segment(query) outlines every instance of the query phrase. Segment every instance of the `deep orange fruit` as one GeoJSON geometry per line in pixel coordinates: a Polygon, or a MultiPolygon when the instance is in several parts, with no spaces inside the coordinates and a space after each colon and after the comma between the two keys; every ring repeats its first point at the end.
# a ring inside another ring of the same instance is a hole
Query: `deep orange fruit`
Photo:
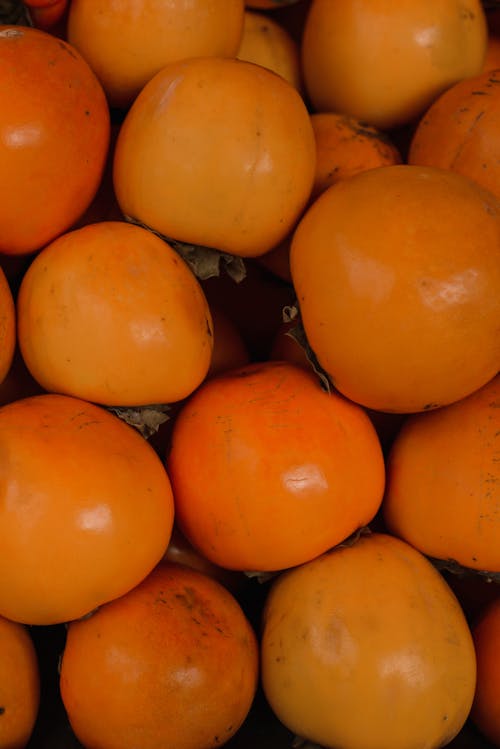
{"type": "Polygon", "coordinates": [[[500,199],[500,164],[498,158],[500,146],[500,69],[493,70],[488,69],[477,75],[455,84],[436,99],[420,120],[411,139],[408,154],[408,163],[443,168],[465,175],[492,192],[500,199]]]}
{"type": "Polygon", "coordinates": [[[185,398],[202,382],[210,366],[213,344],[212,319],[206,298],[197,279],[187,264],[170,245],[145,228],[118,221],[102,221],[65,233],[43,249],[33,261],[23,277],[17,299],[18,339],[23,359],[34,378],[48,391],[63,393],[101,404],[116,406],[134,406],[169,403],[185,398]]]}
{"type": "Polygon", "coordinates": [[[60,670],[61,695],[73,730],[84,747],[104,749],[162,749],[167,746],[183,749],[213,749],[226,743],[237,731],[247,715],[253,700],[257,684],[259,661],[257,639],[239,604],[228,590],[209,576],[182,565],[161,562],[142,583],[122,597],[103,606],[90,617],[70,624],[60,670]]]}
{"type": "Polygon", "coordinates": [[[390,532],[401,537],[429,556],[444,560],[452,560],[473,569],[500,573],[500,469],[498,461],[500,432],[500,376],[497,376],[479,390],[455,403],[432,412],[412,415],[405,420],[392,446],[387,465],[387,484],[383,507],[384,520],[390,532]]]}
{"type": "Polygon", "coordinates": [[[340,391],[353,400],[375,410],[405,413],[432,409],[465,397],[491,379],[500,369],[500,200],[471,180],[452,171],[401,164],[368,170],[333,185],[319,196],[302,218],[293,236],[290,254],[291,272],[306,335],[320,363],[340,391]]]}
{"type": "Polygon", "coordinates": [[[174,494],[176,519],[180,529],[195,548],[211,561],[229,569],[252,571],[278,570],[304,562],[340,542],[373,518],[380,505],[384,484],[384,465],[380,443],[370,419],[361,408],[338,395],[323,391],[315,374],[288,362],[264,362],[230,371],[203,383],[178,412],[175,420],[167,463],[174,494]]]}
{"type": "Polygon", "coordinates": [[[146,440],[133,428],[105,409],[82,400],[62,395],[42,394],[13,402],[0,408],[0,470],[2,477],[0,511],[0,545],[4,567],[0,582],[0,615],[28,624],[54,624],[84,616],[101,604],[123,594],[142,580],[162,557],[168,544],[173,522],[173,499],[169,480],[161,461],[146,440]]]}
{"type": "Polygon", "coordinates": [[[71,45],[47,32],[26,26],[2,26],[0,30],[0,62],[3,94],[10,106],[2,108],[0,119],[0,183],[2,187],[2,199],[0,205],[0,252],[8,254],[27,254],[37,250],[70,227],[88,207],[98,189],[103,172],[110,138],[110,119],[108,106],[101,85],[87,62],[71,45]]]}

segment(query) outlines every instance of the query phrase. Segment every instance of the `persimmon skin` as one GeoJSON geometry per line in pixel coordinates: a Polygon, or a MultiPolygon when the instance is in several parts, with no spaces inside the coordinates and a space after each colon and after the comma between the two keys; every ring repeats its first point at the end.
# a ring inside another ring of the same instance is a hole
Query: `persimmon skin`
{"type": "Polygon", "coordinates": [[[98,189],[104,168],[110,136],[110,115],[104,92],[90,66],[70,44],[46,32],[26,26],[0,26],[0,58],[4,94],[9,100],[9,107],[3,107],[0,122],[0,178],[3,188],[0,209],[0,252],[13,255],[33,253],[70,227],[87,208],[98,189]]]}
{"type": "Polygon", "coordinates": [[[391,0],[364,0],[354,3],[343,0],[313,0],[304,25],[301,51],[303,75],[306,89],[314,110],[320,112],[334,111],[349,114],[376,127],[386,130],[409,124],[419,117],[439,94],[457,81],[480,72],[486,51],[487,29],[485,14],[480,0],[469,0],[460,3],[455,0],[406,0],[396,3],[391,0]]]}
{"type": "Polygon", "coordinates": [[[353,117],[335,112],[311,113],[311,121],[315,137],[316,149],[316,170],[314,183],[311,195],[312,201],[323,191],[336,182],[368,169],[402,163],[402,156],[398,149],[385,134],[373,127],[365,124],[353,117]]]}
{"type": "Polygon", "coordinates": [[[175,402],[188,396],[203,381],[211,362],[213,343],[212,317],[205,296],[195,275],[173,248],[147,229],[124,222],[106,221],[85,226],[60,236],[38,254],[23,277],[17,299],[18,339],[23,358],[33,377],[48,391],[63,393],[104,405],[121,406],[137,406],[175,402]]]}
{"type": "Polygon", "coordinates": [[[318,745],[348,749],[412,749],[423,746],[438,749],[453,739],[466,721],[474,695],[476,664],[471,634],[460,605],[443,578],[427,559],[408,544],[386,534],[373,533],[323,555],[277,577],[268,593],[263,614],[261,642],[261,675],[264,692],[277,717],[294,733],[318,745]]]}
{"type": "Polygon", "coordinates": [[[102,84],[112,106],[127,109],[144,86],[160,69],[169,63],[190,57],[207,56],[234,57],[237,53],[243,29],[244,9],[243,0],[170,0],[167,4],[161,0],[116,0],[111,3],[106,0],[72,0],[69,9],[67,29],[67,38],[91,64],[102,84]]]}
{"type": "Polygon", "coordinates": [[[498,456],[500,432],[500,376],[496,376],[489,383],[460,401],[432,412],[413,415],[406,419],[392,446],[387,465],[387,481],[385,497],[382,505],[385,523],[390,532],[402,538],[427,555],[441,560],[453,560],[464,567],[500,573],[500,521],[498,506],[500,501],[498,456]]]}
{"type": "Polygon", "coordinates": [[[258,65],[241,60],[204,57],[168,64],[143,88],[128,112],[117,139],[113,169],[116,197],[123,213],[167,237],[188,244],[203,245],[238,256],[253,257],[263,254],[281,241],[296,223],[308,199],[312,185],[315,162],[314,138],[305,103],[295,88],[277,74],[258,65]]]}
{"type": "Polygon", "coordinates": [[[0,745],[9,749],[25,749],[32,734],[38,714],[40,702],[40,678],[38,657],[28,629],[23,625],[0,616],[0,705],[2,709],[0,724],[0,745]]]}
{"type": "Polygon", "coordinates": [[[44,394],[15,401],[0,408],[0,431],[2,486],[0,541],[5,569],[0,581],[0,615],[27,624],[55,624],[84,616],[106,601],[123,594],[143,579],[163,556],[171,535],[174,508],[170,482],[160,459],[140,434],[107,410],[82,400],[62,395],[44,394]]]}
{"type": "Polygon", "coordinates": [[[334,386],[348,397],[373,410],[406,413],[428,410],[461,399],[489,381],[500,368],[500,202],[495,196],[467,178],[447,170],[403,164],[370,169],[335,184],[322,193],[303,216],[293,235],[290,254],[291,271],[306,334],[319,362],[332,379],[334,386]]]}
{"type": "Polygon", "coordinates": [[[222,585],[209,576],[183,565],[165,562],[158,565],[144,581],[126,595],[102,607],[88,619],[70,623],[60,671],[61,695],[73,730],[84,745],[106,749],[160,749],[171,746],[181,749],[212,749],[228,741],[247,717],[256,689],[259,667],[257,638],[236,599],[222,585]]]}
{"type": "Polygon", "coordinates": [[[500,199],[500,168],[498,158],[500,143],[500,69],[493,70],[489,69],[478,75],[455,84],[434,101],[417,125],[410,143],[407,163],[425,166],[432,166],[451,170],[466,176],[492,192],[500,199]]]}
{"type": "Polygon", "coordinates": [[[204,383],[183,406],[175,420],[167,463],[174,494],[178,526],[191,544],[212,562],[229,569],[248,571],[273,571],[302,563],[341,541],[373,518],[380,505],[384,484],[384,467],[381,447],[373,425],[364,411],[340,396],[323,391],[315,374],[287,362],[264,362],[230,371],[204,383]]]}
{"type": "Polygon", "coordinates": [[[302,81],[299,46],[288,31],[270,16],[256,11],[247,10],[244,15],[243,33],[237,55],[238,59],[246,60],[266,67],[280,75],[302,93],[302,81]]]}
{"type": "Polygon", "coordinates": [[[471,711],[471,718],[484,736],[496,746],[500,746],[500,713],[498,697],[500,690],[500,595],[497,598],[484,606],[472,626],[472,633],[476,651],[477,663],[477,675],[476,690],[471,711]]]}

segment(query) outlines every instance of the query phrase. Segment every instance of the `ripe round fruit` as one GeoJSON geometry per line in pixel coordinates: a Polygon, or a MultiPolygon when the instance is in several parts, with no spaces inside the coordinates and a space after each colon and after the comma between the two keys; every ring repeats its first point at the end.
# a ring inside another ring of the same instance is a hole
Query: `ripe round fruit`
{"type": "Polygon", "coordinates": [[[486,71],[472,78],[461,81],[445,91],[441,96],[436,99],[418,123],[410,143],[408,158],[408,163],[450,169],[474,180],[500,198],[500,163],[498,157],[500,146],[500,69],[486,71]]]}
{"type": "Polygon", "coordinates": [[[298,736],[322,746],[346,749],[412,749],[419,747],[437,749],[450,742],[461,729],[468,716],[474,694],[476,670],[474,647],[470,631],[458,601],[442,577],[426,558],[407,544],[384,533],[360,537],[354,544],[340,547],[278,577],[273,583],[265,603],[261,642],[262,683],[267,700],[280,721],[298,736]]]}
{"type": "Polygon", "coordinates": [[[211,749],[224,744],[234,735],[248,714],[256,690],[258,673],[258,646],[254,632],[235,598],[219,583],[209,576],[185,566],[161,562],[142,583],[121,598],[103,606],[89,618],[70,624],[60,670],[61,696],[74,732],[84,746],[103,749],[162,749],[167,746],[183,749],[211,749]]]}
{"type": "Polygon", "coordinates": [[[0,511],[0,545],[4,567],[0,582],[0,615],[28,624],[54,624],[84,616],[101,604],[123,594],[142,580],[162,557],[168,544],[173,522],[173,499],[169,480],[163,465],[153,449],[139,433],[105,409],[78,399],[62,395],[45,394],[15,401],[0,408],[0,468],[2,476],[0,511]]]}
{"type": "Polygon", "coordinates": [[[500,200],[471,180],[448,170],[402,164],[364,171],[325,190],[304,215],[293,236],[290,255],[291,273],[307,338],[320,363],[340,391],[353,400],[375,410],[406,413],[427,410],[461,399],[489,381],[500,369],[500,200]]]}
{"type": "Polygon", "coordinates": [[[8,749],[25,749],[32,734],[39,709],[40,695],[40,682],[38,661],[36,651],[28,629],[23,625],[0,616],[0,745],[8,749]]]}
{"type": "Polygon", "coordinates": [[[26,26],[1,26],[0,31],[0,65],[2,72],[2,92],[9,105],[2,108],[0,119],[0,183],[2,187],[2,200],[0,206],[0,252],[8,254],[26,254],[36,251],[72,225],[87,208],[98,189],[103,172],[110,138],[110,115],[104,92],[90,66],[70,44],[46,32],[26,26]]]}
{"type": "Polygon", "coordinates": [[[384,466],[381,447],[373,425],[364,410],[335,393],[325,393],[314,373],[287,362],[265,362],[231,371],[205,382],[182,407],[175,420],[167,463],[175,498],[176,518],[181,530],[195,548],[211,561],[229,569],[252,571],[278,570],[304,562],[342,541],[373,518],[380,506],[384,483],[384,466]]]}
{"type": "Polygon", "coordinates": [[[213,342],[212,319],[206,298],[195,275],[174,249],[149,230],[123,222],[111,221],[92,224],[62,235],[40,252],[27,270],[22,280],[17,302],[19,345],[25,362],[32,375],[46,390],[62,393],[105,405],[128,406],[170,403],[187,397],[206,376],[211,361],[213,342]]]}
{"type": "Polygon", "coordinates": [[[100,0],[72,0],[69,9],[67,28],[68,41],[76,47],[90,64],[101,82],[112,106],[125,108],[129,106],[146,83],[163,67],[171,62],[191,57],[207,56],[234,57],[238,50],[243,28],[244,0],[168,0],[115,0],[111,3],[100,0]]]}
{"type": "Polygon", "coordinates": [[[392,446],[387,465],[387,482],[383,508],[385,522],[389,531],[410,543],[426,555],[444,560],[453,560],[466,567],[500,573],[500,469],[498,458],[500,447],[500,376],[496,376],[489,383],[460,401],[432,412],[415,414],[405,420],[392,446]]]}
{"type": "Polygon", "coordinates": [[[280,76],[258,65],[241,60],[204,57],[168,64],[144,87],[127,114],[118,136],[114,159],[114,182],[117,199],[123,213],[169,238],[186,243],[206,246],[239,256],[256,256],[264,253],[280,242],[296,223],[308,199],[313,181],[315,161],[314,137],[305,104],[297,90],[280,76]]]}
{"type": "Polygon", "coordinates": [[[409,123],[419,116],[441,92],[459,80],[472,76],[481,71],[486,51],[487,29],[485,14],[480,0],[400,0],[358,0],[354,3],[343,0],[313,0],[306,18],[302,40],[302,66],[306,89],[315,110],[346,113],[382,129],[389,129],[409,123]]]}

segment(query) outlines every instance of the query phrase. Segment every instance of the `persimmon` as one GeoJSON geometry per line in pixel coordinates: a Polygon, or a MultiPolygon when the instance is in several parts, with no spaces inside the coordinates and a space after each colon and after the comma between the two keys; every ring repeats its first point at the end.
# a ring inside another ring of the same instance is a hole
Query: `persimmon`
{"type": "Polygon", "coordinates": [[[411,140],[408,155],[408,163],[448,169],[466,176],[493,192],[500,198],[500,167],[498,159],[498,151],[500,147],[500,69],[486,70],[474,77],[457,83],[436,99],[419,122],[411,140]]]}
{"type": "Polygon", "coordinates": [[[482,68],[487,42],[487,27],[485,14],[480,0],[467,0],[459,3],[454,0],[408,0],[395,3],[390,0],[359,0],[355,3],[342,0],[313,0],[305,21],[301,47],[302,70],[306,90],[315,111],[333,111],[348,114],[383,130],[390,129],[410,123],[420,116],[440,93],[456,82],[479,73],[482,68]]]}
{"type": "Polygon", "coordinates": [[[500,688],[500,592],[496,598],[483,607],[472,627],[472,633],[476,651],[477,665],[477,679],[475,695],[471,711],[471,718],[481,732],[496,747],[500,746],[500,704],[499,700],[500,688]]]}
{"type": "Polygon", "coordinates": [[[98,76],[112,106],[127,109],[144,86],[160,69],[169,63],[186,58],[204,56],[235,57],[243,31],[244,0],[171,0],[167,3],[161,0],[116,0],[112,3],[101,0],[71,0],[67,25],[67,38],[88,61],[98,76]]]}
{"type": "Polygon", "coordinates": [[[403,538],[425,554],[443,560],[453,560],[464,567],[500,573],[500,516],[498,510],[500,499],[500,470],[498,464],[498,441],[500,434],[500,376],[496,376],[488,383],[464,399],[432,412],[416,414],[406,419],[393,444],[388,462],[387,485],[383,506],[384,520],[390,532],[403,538]]]}
{"type": "Polygon", "coordinates": [[[162,557],[168,544],[173,522],[173,499],[169,478],[161,461],[147,441],[132,427],[102,407],[66,395],[41,394],[12,402],[0,408],[0,431],[2,484],[0,510],[0,543],[4,567],[0,582],[0,615],[27,624],[55,624],[83,616],[106,601],[123,594],[142,580],[162,557]]]}
{"type": "Polygon", "coordinates": [[[71,45],[47,32],[26,26],[1,26],[0,31],[0,59],[3,93],[9,101],[9,107],[3,107],[0,119],[0,183],[2,187],[2,199],[0,207],[0,252],[7,254],[28,254],[36,251],[70,227],[87,208],[98,189],[103,172],[110,138],[110,113],[103,90],[91,67],[71,45]]]}
{"type": "Polygon", "coordinates": [[[329,374],[334,386],[348,397],[373,410],[406,413],[432,409],[463,398],[489,381],[500,368],[500,201],[473,181],[449,170],[404,164],[374,168],[336,183],[322,193],[303,216],[293,236],[290,255],[292,277],[307,338],[321,366],[329,374]]]}
{"type": "Polygon", "coordinates": [[[303,565],[281,574],[273,581],[265,603],[261,641],[261,672],[264,691],[275,714],[290,730],[304,739],[326,747],[349,749],[412,749],[423,746],[436,749],[450,742],[459,732],[468,717],[475,689],[476,663],[471,633],[458,601],[440,574],[425,557],[408,544],[387,534],[374,533],[362,536],[352,544],[343,545],[303,565]]]}
{"type": "Polygon", "coordinates": [[[166,403],[183,399],[197,387],[207,374],[211,361],[213,342],[212,320],[207,301],[199,283],[191,269],[172,247],[147,229],[123,222],[105,221],[81,227],[64,234],[45,247],[35,258],[23,277],[17,298],[18,340],[23,359],[32,375],[47,391],[63,393],[105,405],[134,406],[166,403]]]}
{"type": "Polygon", "coordinates": [[[379,508],[384,488],[384,465],[380,443],[370,420],[361,408],[338,395],[325,392],[314,374],[287,362],[263,362],[230,371],[203,383],[181,408],[175,419],[167,465],[174,494],[176,523],[192,545],[211,561],[225,568],[246,571],[274,571],[302,563],[340,542],[372,519],[379,508]]]}
{"type": "Polygon", "coordinates": [[[106,749],[159,749],[170,746],[180,749],[211,749],[224,744],[236,733],[248,714],[256,690],[258,674],[258,647],[255,633],[237,601],[227,589],[211,577],[188,567],[172,563],[160,563],[142,583],[120,598],[102,606],[90,618],[70,623],[61,663],[60,676],[61,696],[74,732],[84,747],[106,749]]]}
{"type": "Polygon", "coordinates": [[[397,147],[386,134],[370,125],[364,123],[351,116],[335,112],[311,113],[311,119],[316,143],[316,167],[315,178],[311,196],[312,201],[331,184],[371,168],[402,163],[402,156],[397,147]]]}
{"type": "Polygon", "coordinates": [[[237,58],[262,65],[280,75],[301,92],[302,87],[299,45],[286,29],[270,16],[255,11],[247,10],[244,15],[243,33],[237,55],[237,58]]]}
{"type": "Polygon", "coordinates": [[[23,749],[27,746],[33,731],[38,714],[40,702],[40,678],[38,658],[33,641],[26,626],[0,616],[0,745],[6,749],[23,749]]]}
{"type": "Polygon", "coordinates": [[[143,88],[126,115],[117,140],[114,162],[114,181],[116,197],[123,213],[171,239],[190,244],[202,245],[234,255],[248,257],[263,254],[281,241],[293,227],[309,197],[314,173],[314,138],[305,103],[295,88],[281,77],[259,65],[242,60],[204,57],[168,64],[143,88]]]}

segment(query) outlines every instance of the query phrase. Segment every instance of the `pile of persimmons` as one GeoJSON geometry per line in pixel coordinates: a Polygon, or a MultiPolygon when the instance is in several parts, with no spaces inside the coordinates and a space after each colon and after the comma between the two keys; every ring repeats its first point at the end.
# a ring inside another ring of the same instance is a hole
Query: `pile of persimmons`
{"type": "Polygon", "coordinates": [[[0,749],[212,749],[219,746],[324,747],[330,749],[418,749],[500,747],[500,83],[500,10],[481,0],[160,0],[2,0],[0,23],[0,749]]]}

